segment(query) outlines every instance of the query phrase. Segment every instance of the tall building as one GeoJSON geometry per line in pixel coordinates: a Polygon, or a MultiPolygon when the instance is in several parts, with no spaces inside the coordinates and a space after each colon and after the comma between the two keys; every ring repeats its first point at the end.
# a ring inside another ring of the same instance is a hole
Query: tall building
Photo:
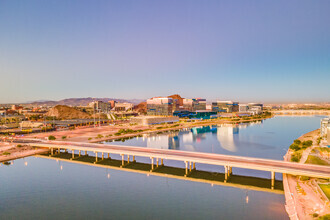
{"type": "Polygon", "coordinates": [[[183,110],[192,111],[202,110],[206,110],[206,99],[196,98],[192,99],[183,99],[183,110]]]}
{"type": "Polygon", "coordinates": [[[172,115],[173,111],[173,100],[172,98],[164,97],[153,97],[155,98],[148,99],[147,102],[147,114],[150,115],[172,115]]]}
{"type": "Polygon", "coordinates": [[[232,112],[238,112],[239,110],[239,104],[238,102],[226,101],[215,101],[217,102],[212,102],[212,111],[221,112],[231,113],[232,112]]]}

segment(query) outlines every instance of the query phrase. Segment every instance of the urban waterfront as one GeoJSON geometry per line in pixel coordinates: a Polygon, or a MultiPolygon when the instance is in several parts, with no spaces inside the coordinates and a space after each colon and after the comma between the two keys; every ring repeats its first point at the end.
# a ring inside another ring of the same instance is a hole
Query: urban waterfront
{"type": "MultiPolygon", "coordinates": [[[[203,218],[238,219],[284,219],[288,218],[284,208],[284,195],[225,186],[213,185],[169,178],[87,166],[40,158],[32,157],[14,161],[12,165],[0,167],[1,188],[0,197],[0,218],[92,218],[96,219],[111,218],[154,218],[158,219],[177,218],[186,218],[199,219],[203,218]]],[[[110,144],[127,145],[156,148],[174,149],[265,158],[281,160],[294,139],[307,132],[319,128],[321,117],[276,117],[259,123],[245,124],[232,126],[226,125],[214,127],[203,127],[154,136],[134,138],[124,141],[111,142],[110,144]]],[[[268,179],[271,175],[267,172],[238,169],[233,169],[234,174],[263,177],[268,179]]],[[[222,172],[220,167],[197,164],[197,169],[215,172],[222,172]]],[[[165,165],[169,165],[180,162],[165,161],[165,165]]],[[[139,158],[135,158],[140,162],[149,162],[139,158]]],[[[276,178],[281,180],[281,174],[277,174],[276,178]]]]}

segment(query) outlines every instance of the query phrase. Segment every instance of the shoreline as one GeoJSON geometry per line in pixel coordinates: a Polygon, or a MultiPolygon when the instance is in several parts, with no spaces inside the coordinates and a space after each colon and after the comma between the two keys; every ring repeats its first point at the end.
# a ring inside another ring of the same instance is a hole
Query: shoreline
{"type": "MultiPolygon", "coordinates": [[[[319,217],[330,213],[330,207],[327,203],[327,201],[322,201],[325,199],[323,194],[321,193],[318,184],[313,184],[317,179],[313,178],[309,178],[305,180],[299,176],[295,176],[283,174],[283,184],[285,199],[285,209],[288,214],[289,218],[293,220],[300,219],[316,219],[312,216],[317,213],[319,217]],[[319,208],[315,209],[316,205],[319,208]]],[[[298,163],[305,163],[311,151],[316,147],[319,147],[323,145],[315,144],[319,136],[319,130],[321,129],[317,129],[306,133],[296,139],[302,141],[313,140],[313,145],[302,151],[302,155],[298,163]]],[[[284,157],[284,161],[291,162],[291,155],[295,152],[289,148],[284,157]]]]}
{"type": "MultiPolygon", "coordinates": [[[[252,122],[256,122],[261,121],[275,117],[272,115],[270,116],[257,119],[240,120],[236,121],[226,120],[215,122],[217,121],[201,122],[199,123],[193,122],[194,124],[185,125],[181,126],[171,127],[159,129],[147,130],[140,132],[133,133],[121,135],[102,138],[95,140],[88,141],[88,143],[96,143],[105,141],[114,140],[125,138],[136,137],[140,135],[149,134],[156,134],[160,132],[163,133],[163,132],[179,130],[181,129],[197,127],[202,126],[207,126],[225,124],[231,124],[252,122]]],[[[159,124],[160,127],[163,124],[159,124]]]]}

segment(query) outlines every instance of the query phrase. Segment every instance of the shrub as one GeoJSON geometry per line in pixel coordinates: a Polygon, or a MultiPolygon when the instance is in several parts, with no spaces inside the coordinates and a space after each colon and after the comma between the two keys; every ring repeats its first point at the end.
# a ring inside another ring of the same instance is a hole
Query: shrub
{"type": "Polygon", "coordinates": [[[10,155],[11,153],[6,151],[6,152],[3,153],[3,155],[10,155]]]}
{"type": "Polygon", "coordinates": [[[92,140],[91,136],[89,139],[88,137],[88,140],[92,140]]]}
{"type": "Polygon", "coordinates": [[[300,148],[298,144],[291,144],[290,146],[290,150],[291,149],[295,151],[299,150],[300,148]]]}
{"type": "Polygon", "coordinates": [[[99,134],[97,136],[98,140],[99,139],[103,138],[103,135],[99,134]]]}
{"type": "Polygon", "coordinates": [[[303,147],[307,148],[308,147],[312,146],[313,142],[312,140],[310,140],[302,142],[303,147]]]}
{"type": "Polygon", "coordinates": [[[62,136],[62,138],[63,140],[67,138],[67,136],[62,136]]]}
{"type": "Polygon", "coordinates": [[[302,144],[301,143],[301,141],[297,139],[293,141],[295,142],[294,143],[298,145],[302,144]]]}
{"type": "Polygon", "coordinates": [[[19,144],[15,147],[21,148],[22,146],[23,145],[19,144]]]}
{"type": "Polygon", "coordinates": [[[292,153],[291,160],[293,162],[299,162],[302,156],[301,153],[297,152],[296,151],[293,155],[292,153]]]}
{"type": "Polygon", "coordinates": [[[48,137],[48,140],[56,140],[56,137],[51,135],[48,137]]]}

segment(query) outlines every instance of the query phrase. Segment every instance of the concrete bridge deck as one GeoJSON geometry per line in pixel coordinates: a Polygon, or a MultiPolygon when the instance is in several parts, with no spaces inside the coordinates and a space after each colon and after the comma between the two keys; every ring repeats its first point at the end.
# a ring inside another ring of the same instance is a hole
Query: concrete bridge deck
{"type": "Polygon", "coordinates": [[[100,152],[104,160],[104,153],[113,154],[118,154],[122,156],[122,160],[123,166],[125,162],[129,163],[131,155],[134,161],[135,156],[148,157],[151,159],[151,172],[154,167],[154,159],[157,159],[157,165],[159,158],[163,163],[163,159],[181,161],[185,162],[186,168],[186,174],[188,174],[192,167],[195,168],[195,163],[199,163],[224,166],[226,177],[230,175],[233,167],[258,170],[266,171],[270,171],[272,182],[275,178],[275,172],[295,175],[299,175],[320,178],[330,179],[330,166],[324,166],[305,164],[301,164],[276,160],[246,157],[206,153],[173,150],[157,149],[153,149],[140,147],[124,146],[110,145],[90,143],[69,142],[55,141],[41,141],[37,143],[29,143],[30,146],[49,148],[53,154],[56,150],[64,149],[72,151],[72,157],[74,157],[74,152],[79,150],[79,156],[81,151],[91,151],[96,153],[95,162],[97,163],[99,159],[97,155],[100,152]],[[124,162],[124,155],[128,155],[128,160],[124,162]]]}

